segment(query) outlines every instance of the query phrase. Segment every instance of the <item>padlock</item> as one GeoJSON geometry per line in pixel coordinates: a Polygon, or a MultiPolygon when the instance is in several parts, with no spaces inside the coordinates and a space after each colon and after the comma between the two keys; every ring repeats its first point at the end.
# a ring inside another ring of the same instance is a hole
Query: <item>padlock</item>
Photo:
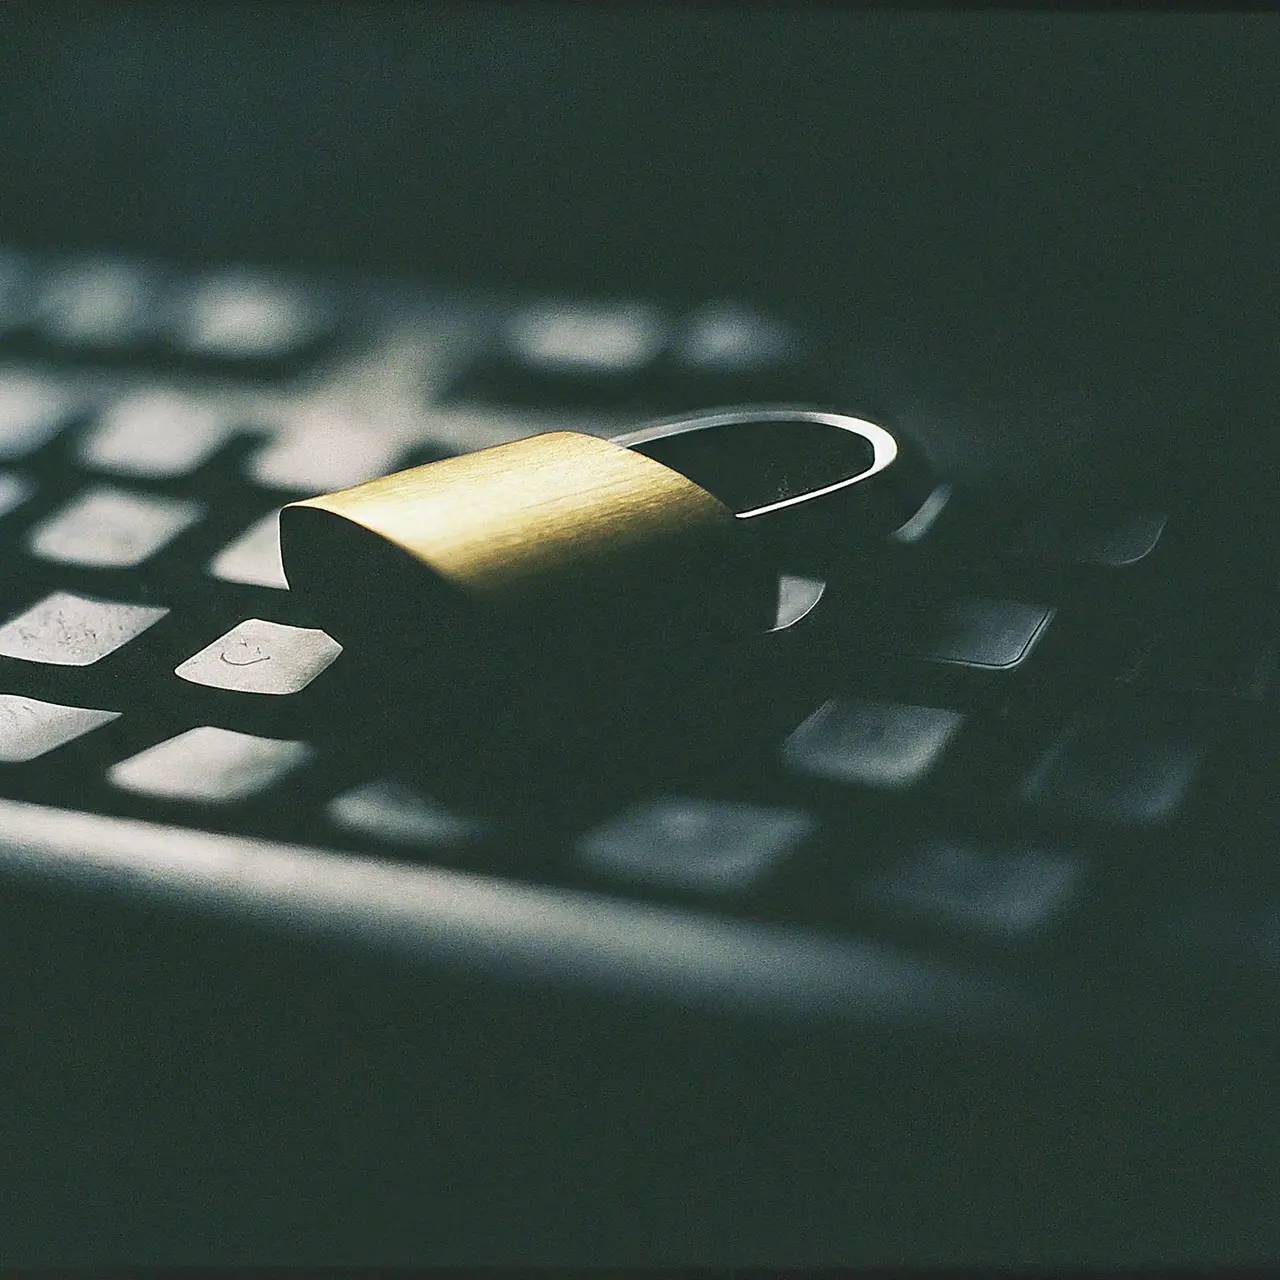
{"type": "Polygon", "coordinates": [[[609,439],[570,431],[549,432],[431,463],[284,507],[279,522],[285,576],[320,624],[345,646],[434,665],[443,677],[489,664],[524,670],[605,654],[617,663],[642,649],[649,653],[767,631],[781,573],[825,575],[914,516],[932,491],[928,467],[908,441],[871,422],[823,410],[789,407],[755,407],[694,414],[609,439]]]}

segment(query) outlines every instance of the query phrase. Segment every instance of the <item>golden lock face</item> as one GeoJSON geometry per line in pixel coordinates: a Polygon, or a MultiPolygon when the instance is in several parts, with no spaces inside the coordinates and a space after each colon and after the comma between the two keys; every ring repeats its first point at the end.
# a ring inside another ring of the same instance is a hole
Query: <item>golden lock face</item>
{"type": "Polygon", "coordinates": [[[733,630],[746,612],[744,602],[770,585],[729,509],[703,488],[662,463],[607,440],[572,432],[553,432],[432,463],[289,506],[281,514],[282,556],[291,588],[307,596],[335,637],[377,635],[401,649],[418,634],[425,649],[441,627],[472,637],[472,642],[503,650],[626,644],[640,632],[675,637],[733,630]]]}

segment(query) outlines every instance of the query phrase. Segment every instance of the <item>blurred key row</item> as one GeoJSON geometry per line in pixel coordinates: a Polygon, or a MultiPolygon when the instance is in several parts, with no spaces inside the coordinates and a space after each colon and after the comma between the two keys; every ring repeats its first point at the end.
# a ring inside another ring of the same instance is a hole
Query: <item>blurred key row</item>
{"type": "MultiPolygon", "coordinates": [[[[423,413],[386,417],[333,403],[279,402],[267,410],[250,411],[233,398],[150,387],[102,398],[79,389],[65,379],[19,367],[0,369],[0,459],[25,459],[72,425],[87,419],[88,427],[77,439],[73,460],[85,469],[143,480],[171,480],[192,474],[238,436],[247,435],[260,441],[243,462],[244,480],[263,488],[312,493],[353,484],[394,469],[415,452],[430,452],[432,424],[423,413]]],[[[438,446],[435,457],[450,451],[438,446]]]]}
{"type": "MultiPolygon", "coordinates": [[[[85,568],[119,569],[140,567],[205,516],[204,506],[194,500],[164,496],[107,485],[93,485],[38,522],[26,535],[26,549],[43,560],[85,568]]],[[[278,508],[274,508],[252,522],[220,550],[207,565],[209,574],[224,581],[283,590],[287,588],[279,549],[278,508]]],[[[12,472],[0,472],[0,517],[18,508],[36,493],[37,486],[31,478],[12,472]]]]}
{"type": "MultiPolygon", "coordinates": [[[[1042,825],[1070,830],[1082,822],[1099,827],[1156,827],[1174,822],[1186,812],[1219,742],[1179,710],[1158,703],[1094,701],[1019,743],[1017,764],[1003,786],[988,768],[991,725],[950,709],[849,698],[825,702],[781,743],[776,760],[799,802],[830,813],[834,787],[843,798],[838,815],[860,796],[915,796],[904,816],[938,810],[935,782],[949,768],[964,774],[970,814],[1009,812],[1012,805],[1042,815],[1042,825]]],[[[336,661],[342,648],[322,631],[248,618],[179,664],[173,673],[188,684],[235,695],[283,697],[300,693],[336,661]]],[[[114,614],[64,593],[49,598],[23,620],[0,629],[0,653],[56,654],[61,665],[87,665],[99,648],[117,647],[159,619],[139,605],[114,614]]],[[[118,713],[45,702],[9,693],[0,734],[0,759],[31,761],[118,713]]],[[[635,872],[658,882],[685,877],[691,888],[709,871],[675,851],[669,867],[636,863],[635,872]]],[[[798,833],[805,825],[789,818],[771,824],[748,805],[740,839],[754,843],[771,830],[798,833]]],[[[717,820],[717,831],[734,846],[735,875],[744,876],[765,847],[752,854],[739,841],[728,809],[717,820]]],[[[597,846],[599,861],[626,871],[625,839],[620,846],[597,846]]],[[[696,825],[666,843],[673,850],[687,837],[698,843],[696,825]]],[[[186,799],[209,799],[193,791],[186,799]]]]}
{"type": "Polygon", "coordinates": [[[0,370],[0,458],[15,459],[30,455],[86,413],[94,417],[92,428],[79,445],[78,460],[85,467],[126,475],[162,479],[187,474],[209,459],[238,427],[237,418],[218,405],[216,397],[204,398],[156,387],[120,393],[102,404],[70,379],[19,365],[0,370]]]}
{"type": "MultiPolygon", "coordinates": [[[[843,845],[841,876],[849,914],[921,919],[990,939],[1028,941],[1048,934],[1068,915],[1089,878],[1088,858],[1069,849],[925,834],[898,841],[894,857],[877,865],[864,845],[843,845]]],[[[579,835],[568,854],[584,875],[618,885],[720,898],[747,894],[812,849],[822,824],[811,810],[667,794],[631,805],[579,835]]],[[[112,789],[157,802],[227,806],[247,801],[281,784],[315,758],[314,748],[302,741],[266,737],[205,725],[182,732],[115,762],[105,774],[112,789]]],[[[323,802],[323,815],[340,844],[343,832],[439,856],[484,844],[492,834],[482,820],[452,810],[406,784],[383,778],[347,788],[323,802]]],[[[110,723],[118,712],[62,706],[0,694],[0,761],[22,762],[110,723]]]]}
{"type": "MultiPolygon", "coordinates": [[[[806,810],[666,795],[631,806],[585,833],[577,842],[577,855],[583,867],[611,879],[723,895],[747,890],[796,854],[818,831],[818,817],[806,810]]],[[[869,885],[871,896],[923,905],[961,915],[982,909],[1003,932],[1018,932],[1052,913],[1069,890],[1077,871],[1069,862],[1042,854],[1001,856],[964,843],[925,848],[869,885]]],[[[264,737],[213,726],[197,726],[116,762],[106,773],[112,787],[157,799],[222,804],[245,800],[284,780],[313,757],[314,749],[305,742],[264,737]]],[[[326,808],[335,826],[393,843],[426,848],[467,843],[481,836],[484,824],[450,811],[405,784],[382,780],[364,784],[337,795],[326,808]]],[[[24,763],[118,719],[117,711],[64,706],[9,694],[0,695],[0,761],[24,763]]]]}
{"type": "Polygon", "coordinates": [[[733,301],[707,304],[683,316],[671,317],[647,302],[544,301],[518,306],[499,320],[486,341],[480,343],[443,390],[446,400],[473,400],[515,404],[643,410],[693,408],[705,396],[713,402],[736,384],[742,392],[728,399],[784,399],[797,394],[806,351],[799,334],[783,321],[733,301]]]}
{"type": "Polygon", "coordinates": [[[0,255],[0,338],[37,341],[64,352],[116,352],[193,358],[202,361],[261,365],[293,358],[330,334],[338,318],[334,299],[327,291],[269,272],[244,268],[186,274],[123,258],[91,257],[76,261],[39,264],[14,252],[0,255]]]}
{"type": "MultiPolygon", "coordinates": [[[[334,662],[343,648],[323,631],[249,617],[179,664],[173,673],[189,683],[236,692],[281,695],[300,692],[334,662]]],[[[168,614],[168,608],[97,599],[66,592],[52,593],[0,627],[0,655],[31,663],[76,667],[93,665],[135,639],[168,614]]]]}
{"type": "MultiPolygon", "coordinates": [[[[405,397],[421,411],[429,405],[628,411],[691,409],[712,402],[823,396],[806,367],[807,345],[793,326],[743,303],[721,299],[678,315],[642,300],[546,299],[507,303],[423,293],[414,301],[371,284],[324,285],[249,267],[192,272],[110,255],[51,261],[0,249],[0,349],[15,355],[124,363],[165,373],[234,372],[253,377],[313,369],[328,353],[327,372],[359,381],[379,371],[386,389],[390,366],[415,350],[418,378],[398,381],[391,398],[405,397]]],[[[313,426],[256,459],[250,474],[262,485],[323,489],[351,483],[388,468],[375,445],[360,475],[312,479],[321,429],[313,426]]],[[[129,470],[179,467],[184,450],[198,454],[218,425],[192,419],[151,457],[124,434],[108,437],[88,450],[93,465],[129,470]]],[[[330,387],[326,404],[342,406],[330,387]]]]}

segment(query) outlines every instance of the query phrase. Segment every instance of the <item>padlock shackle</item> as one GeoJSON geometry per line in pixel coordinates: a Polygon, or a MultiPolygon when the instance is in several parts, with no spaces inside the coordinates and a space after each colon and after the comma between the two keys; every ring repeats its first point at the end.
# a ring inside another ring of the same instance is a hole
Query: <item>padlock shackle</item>
{"type": "Polygon", "coordinates": [[[866,420],[832,412],[788,407],[754,407],[722,410],[661,423],[611,438],[611,442],[645,453],[639,446],[685,434],[729,426],[787,422],[820,424],[848,432],[871,444],[872,454],[870,464],[861,472],[820,488],[745,510],[733,512],[736,517],[744,520],[767,515],[819,499],[856,484],[863,483],[887,469],[899,455],[898,440],[884,428],[866,420]]]}
{"type": "Polygon", "coordinates": [[[681,416],[611,438],[613,443],[638,451],[685,475],[725,503],[739,521],[746,523],[780,566],[799,572],[825,573],[839,568],[852,552],[871,547],[908,522],[919,512],[934,489],[930,467],[910,441],[864,419],[820,408],[752,405],[681,416]]]}

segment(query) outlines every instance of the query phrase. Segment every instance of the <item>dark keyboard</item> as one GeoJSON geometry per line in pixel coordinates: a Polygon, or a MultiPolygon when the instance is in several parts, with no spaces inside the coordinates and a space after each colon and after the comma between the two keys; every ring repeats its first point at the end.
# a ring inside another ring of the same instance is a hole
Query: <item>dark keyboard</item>
{"type": "Polygon", "coordinates": [[[797,576],[780,580],[778,622],[695,707],[649,707],[649,768],[633,768],[621,723],[544,712],[525,744],[463,743],[457,720],[418,722],[418,753],[385,727],[371,688],[401,688],[374,656],[345,653],[288,593],[274,521],[281,504],[413,464],[564,425],[609,436],[649,415],[726,403],[826,401],[847,394],[795,324],[735,303],[709,303],[675,314],[644,302],[493,298],[357,280],[321,284],[240,268],[197,273],[150,263],[38,259],[0,256],[0,492],[5,590],[0,636],[0,863],[11,874],[144,894],[176,910],[236,911],[282,930],[338,931],[363,947],[502,971],[512,983],[560,981],[736,1013],[1006,1036],[1081,1026],[1106,1009],[1221,984],[1228,1000],[1280,975],[1277,915],[1258,867],[1272,830],[1264,755],[1277,659],[1273,575],[1263,561],[1214,558],[1215,532],[1156,488],[1048,483],[994,502],[956,484],[880,550],[825,586],[797,576]]]}

